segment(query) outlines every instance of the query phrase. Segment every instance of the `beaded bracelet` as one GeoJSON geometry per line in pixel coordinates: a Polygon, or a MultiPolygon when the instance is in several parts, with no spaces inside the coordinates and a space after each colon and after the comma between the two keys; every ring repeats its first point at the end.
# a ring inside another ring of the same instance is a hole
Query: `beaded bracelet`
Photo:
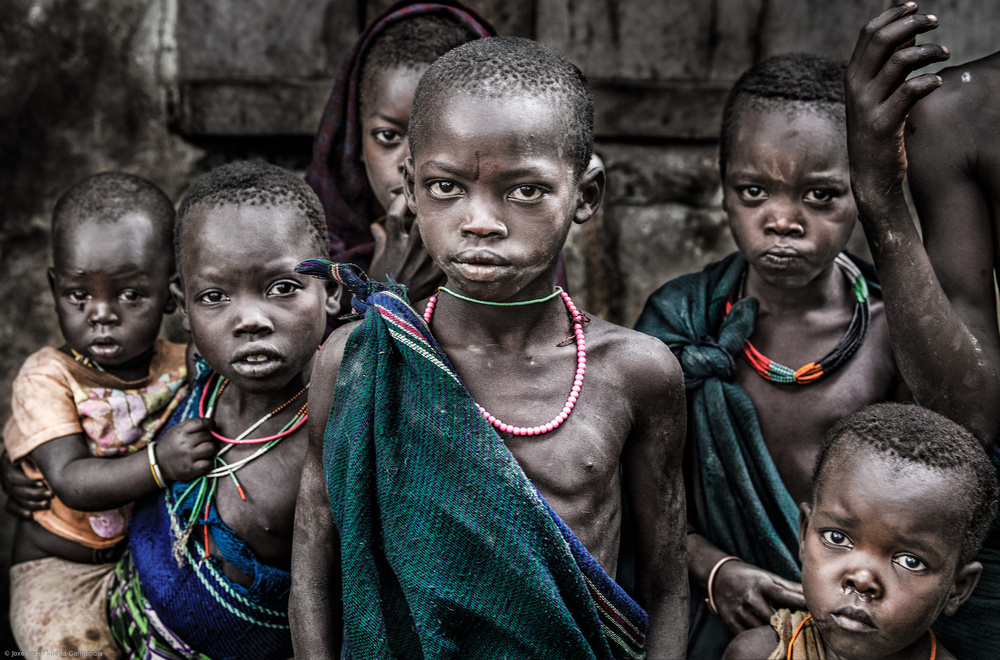
{"type": "Polygon", "coordinates": [[[164,478],[156,460],[155,454],[154,443],[150,442],[147,446],[150,469],[157,486],[162,489],[166,488],[164,478]]]}
{"type": "Polygon", "coordinates": [[[722,565],[731,560],[742,561],[739,557],[733,556],[727,556],[722,558],[715,564],[710,573],[707,584],[707,590],[708,596],[705,600],[713,614],[718,615],[719,614],[714,602],[713,591],[713,586],[714,580],[718,571],[722,565]]]}

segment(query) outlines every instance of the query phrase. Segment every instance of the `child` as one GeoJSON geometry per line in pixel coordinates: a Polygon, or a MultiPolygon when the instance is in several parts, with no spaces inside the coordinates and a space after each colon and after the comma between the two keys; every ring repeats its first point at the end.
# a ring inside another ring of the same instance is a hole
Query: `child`
{"type": "Polygon", "coordinates": [[[553,272],[570,225],[588,220],[603,198],[604,170],[586,170],[593,146],[593,100],[581,72],[549,48],[521,38],[490,38],[464,44],[433,63],[418,85],[411,115],[405,194],[432,257],[448,278],[448,285],[414,312],[395,289],[363,282],[348,266],[303,266],[351,284],[364,322],[337,330],[322,350],[312,397],[315,416],[297,509],[292,610],[297,656],[325,657],[345,630],[349,657],[641,657],[644,641],[650,658],[677,657],[683,653],[686,582],[683,571],[683,489],[679,471],[684,423],[680,370],[661,343],[586,316],[553,286],[553,272]],[[614,584],[619,542],[622,488],[632,504],[637,538],[636,593],[649,618],[614,584]]]}
{"type": "Polygon", "coordinates": [[[954,658],[928,628],[942,613],[950,617],[972,592],[983,568],[974,558],[997,513],[997,490],[995,471],[971,434],[937,413],[907,404],[872,405],[840,421],[833,429],[817,463],[812,502],[802,504],[799,531],[806,612],[778,611],[770,624],[739,634],[726,652],[725,658],[793,658],[800,660],[829,657],[871,660],[890,657],[895,659],[954,658]]]}
{"type": "Polygon", "coordinates": [[[128,654],[179,653],[185,658],[199,653],[214,657],[288,658],[292,653],[287,616],[292,520],[305,443],[306,394],[315,350],[324,333],[326,313],[335,313],[323,284],[293,272],[297,262],[328,253],[322,210],[310,187],[285,170],[261,163],[233,163],[208,172],[192,185],[179,206],[175,242],[181,283],[170,285],[202,359],[190,393],[171,420],[171,424],[194,418],[208,426],[219,443],[211,471],[203,478],[173,485],[160,496],[137,502],[129,532],[129,549],[116,568],[110,590],[109,617],[116,640],[128,654]]]}
{"type": "Polygon", "coordinates": [[[473,11],[456,2],[418,3],[407,1],[395,3],[369,25],[345,59],[328,102],[313,146],[313,158],[305,178],[323,201],[333,260],[355,263],[383,282],[388,271],[398,281],[409,284],[415,300],[428,296],[441,280],[441,273],[426,254],[402,194],[402,163],[409,154],[407,132],[413,95],[419,77],[433,61],[451,49],[470,40],[496,34],[493,28],[473,11]]]}
{"type": "Polygon", "coordinates": [[[65,344],[60,349],[45,347],[28,358],[13,384],[12,415],[3,432],[8,452],[30,478],[44,478],[54,494],[50,507],[19,523],[11,571],[11,626],[21,651],[93,651],[117,658],[104,611],[104,596],[118,545],[124,538],[130,502],[177,479],[188,479],[207,471],[212,451],[210,439],[193,424],[178,428],[155,445],[149,443],[186,393],[185,348],[157,338],[162,316],[174,308],[167,285],[175,269],[170,249],[174,211],[171,201],[152,183],[134,175],[111,172],[84,178],[61,196],[52,215],[53,267],[47,271],[65,344]]]}
{"type": "Polygon", "coordinates": [[[724,109],[720,153],[723,202],[739,252],[696,273],[675,279],[651,295],[635,328],[664,340],[681,360],[688,391],[689,430],[686,469],[689,509],[688,568],[694,586],[688,651],[691,657],[719,658],[731,634],[765,623],[775,608],[803,606],[796,553],[797,503],[808,500],[812,485],[812,469],[827,430],[837,419],[867,404],[907,396],[895,366],[882,304],[869,266],[843,253],[857,216],[850,186],[844,116],[843,65],[821,56],[795,54],[772,57],[751,68],[733,86],[724,109]]]}
{"type": "MultiPolygon", "coordinates": [[[[1000,335],[998,331],[994,278],[998,255],[996,236],[997,131],[996,56],[943,72],[909,77],[911,72],[948,57],[947,49],[935,44],[911,45],[912,38],[939,25],[935,16],[918,14],[914,2],[890,9],[869,23],[861,33],[848,73],[849,144],[854,191],[873,255],[885,287],[887,316],[900,366],[921,403],[969,427],[994,457],[1000,424],[1000,335]],[[906,154],[912,164],[911,186],[923,229],[926,251],[913,224],[902,190],[908,162],[899,154],[906,154]],[[902,143],[904,121],[906,125],[906,151],[902,143]]],[[[961,659],[996,658],[996,639],[1000,631],[1000,528],[994,528],[977,558],[984,566],[979,588],[954,616],[935,625],[943,640],[961,659]]]]}

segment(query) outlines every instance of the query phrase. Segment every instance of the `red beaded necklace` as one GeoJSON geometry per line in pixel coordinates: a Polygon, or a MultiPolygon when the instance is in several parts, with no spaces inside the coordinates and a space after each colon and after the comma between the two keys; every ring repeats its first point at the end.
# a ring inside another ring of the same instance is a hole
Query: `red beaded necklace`
{"type": "MultiPolygon", "coordinates": [[[[586,366],[586,348],[583,330],[584,318],[570,298],[562,289],[558,288],[557,293],[562,297],[573,323],[577,349],[577,367],[571,391],[563,408],[553,420],[543,425],[532,427],[519,427],[506,424],[491,414],[483,407],[476,402],[477,408],[494,427],[501,431],[520,436],[540,435],[551,431],[560,426],[568,417],[574,408],[582,388],[586,366]]],[[[438,296],[434,294],[428,301],[423,314],[423,318],[429,327],[438,296]]],[[[483,304],[497,304],[459,296],[443,287],[439,289],[464,300],[483,304]]],[[[503,306],[524,305],[548,300],[552,296],[538,300],[502,304],[503,306]]]]}

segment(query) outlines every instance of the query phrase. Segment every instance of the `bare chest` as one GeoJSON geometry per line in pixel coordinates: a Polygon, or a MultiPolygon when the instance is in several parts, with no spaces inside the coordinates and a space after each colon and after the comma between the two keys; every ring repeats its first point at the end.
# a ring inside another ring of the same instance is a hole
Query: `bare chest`
{"type": "MultiPolygon", "coordinates": [[[[742,356],[737,358],[737,383],[743,387],[754,404],[765,444],[786,487],[797,502],[807,500],[810,494],[813,468],[824,441],[827,430],[842,417],[866,405],[893,398],[899,385],[884,318],[880,313],[873,316],[873,322],[864,342],[855,355],[838,370],[806,385],[774,383],[760,376],[742,356]]],[[[784,345],[794,350],[774,351],[785,359],[782,364],[793,369],[820,358],[839,341],[839,337],[833,336],[829,347],[798,344],[786,336],[784,345]]],[[[780,345],[769,341],[770,346],[780,345]]]]}

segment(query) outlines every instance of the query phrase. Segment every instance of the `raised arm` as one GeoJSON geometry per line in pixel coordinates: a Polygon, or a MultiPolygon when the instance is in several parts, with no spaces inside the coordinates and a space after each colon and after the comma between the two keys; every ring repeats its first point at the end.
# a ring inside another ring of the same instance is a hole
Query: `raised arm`
{"type": "Polygon", "coordinates": [[[340,541],[334,522],[327,491],[322,457],[325,431],[347,336],[356,324],[340,327],[324,344],[313,370],[309,395],[309,444],[303,468],[295,514],[295,525],[292,550],[292,583],[289,605],[289,616],[295,654],[297,658],[318,658],[339,657],[343,638],[340,569],[340,541]]]}
{"type": "Polygon", "coordinates": [[[633,379],[633,399],[636,403],[636,423],[623,451],[623,483],[634,517],[636,556],[636,594],[649,616],[649,631],[646,642],[647,658],[684,658],[687,637],[688,603],[685,539],[686,533],[684,483],[681,469],[686,428],[686,414],[683,379],[679,364],[664,343],[643,336],[636,349],[641,354],[634,356],[637,377],[633,379]]]}
{"type": "Polygon", "coordinates": [[[984,127],[994,131],[995,124],[983,118],[984,104],[996,104],[1000,94],[989,82],[976,79],[974,84],[961,82],[959,69],[942,72],[944,87],[917,104],[907,120],[906,135],[910,187],[923,231],[924,246],[944,293],[967,329],[959,346],[966,352],[982,351],[976,362],[964,393],[942,388],[937,383],[919,398],[928,405],[971,427],[984,439],[995,438],[1000,431],[1000,408],[991,404],[1000,396],[1000,334],[998,330],[994,278],[996,242],[993,235],[994,210],[974,168],[979,159],[984,127]],[[945,395],[940,403],[933,397],[945,395]]]}
{"type": "MultiPolygon", "coordinates": [[[[947,50],[935,44],[911,45],[916,35],[938,27],[936,17],[919,14],[915,2],[890,9],[864,27],[847,70],[847,105],[848,141],[853,190],[882,285],[885,309],[896,358],[903,376],[921,404],[939,411],[972,429],[984,444],[992,441],[1000,428],[1000,419],[993,404],[1000,396],[1000,380],[997,373],[996,315],[983,309],[982,279],[988,277],[992,288],[992,265],[969,258],[973,245],[958,245],[942,248],[940,227],[931,228],[935,253],[950,274],[939,280],[907,209],[902,185],[907,166],[903,137],[906,117],[917,101],[941,85],[940,77],[929,73],[906,80],[911,71],[948,58],[947,50]],[[948,298],[943,283],[955,293],[978,280],[976,291],[965,291],[957,309],[948,298]]],[[[949,243],[984,243],[988,238],[949,230],[949,243]]],[[[950,136],[936,135],[928,139],[948,140],[950,136]]],[[[939,179],[931,190],[936,194],[942,183],[939,179]]]]}

